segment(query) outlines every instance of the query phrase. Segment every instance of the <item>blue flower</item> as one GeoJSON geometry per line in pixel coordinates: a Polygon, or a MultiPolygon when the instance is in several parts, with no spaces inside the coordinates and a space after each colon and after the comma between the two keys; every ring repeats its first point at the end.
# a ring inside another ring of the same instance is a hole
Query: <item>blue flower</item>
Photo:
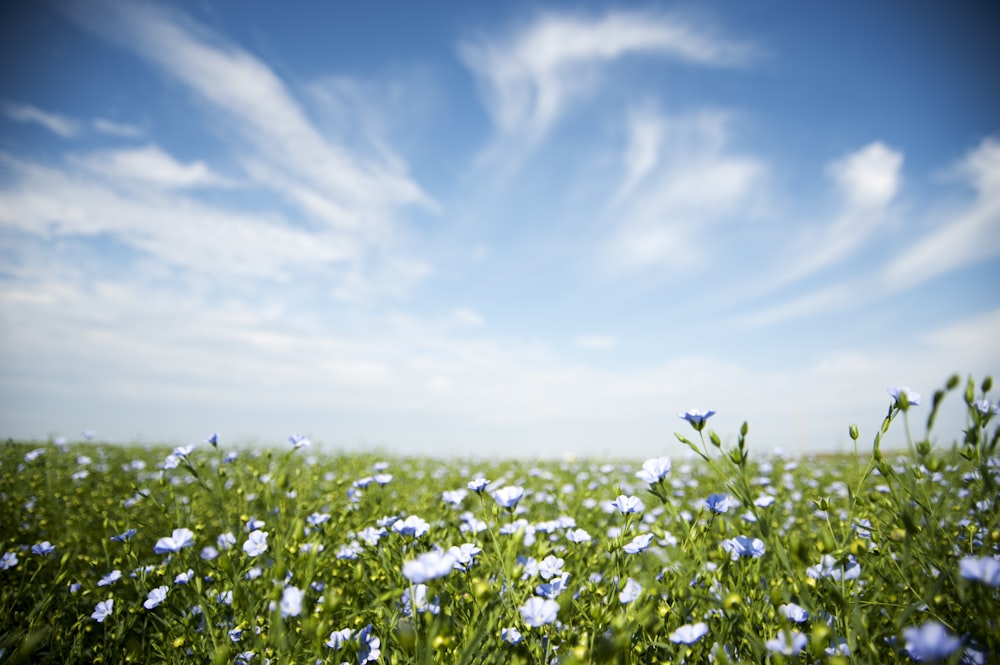
{"type": "Polygon", "coordinates": [[[415,584],[421,584],[431,580],[446,576],[453,570],[456,559],[449,552],[431,551],[418,555],[417,559],[404,562],[402,569],[402,574],[406,579],[415,584]]]}
{"type": "Polygon", "coordinates": [[[490,483],[488,479],[480,477],[468,482],[467,487],[471,490],[477,493],[482,493],[485,489],[490,483]]]}
{"type": "Polygon", "coordinates": [[[671,470],[671,461],[669,457],[660,457],[647,460],[642,464],[642,469],[635,474],[637,478],[649,484],[657,484],[667,476],[671,470]]]}
{"type": "Polygon", "coordinates": [[[136,533],[136,529],[130,528],[123,532],[110,538],[111,541],[124,542],[130,539],[136,533]]]}
{"type": "Polygon", "coordinates": [[[394,522],[392,526],[393,531],[414,538],[419,538],[428,533],[430,526],[427,522],[418,516],[414,515],[410,515],[405,519],[394,522]]]}
{"type": "Polygon", "coordinates": [[[631,578],[628,578],[624,587],[619,594],[619,599],[622,604],[627,604],[632,602],[637,599],[643,590],[642,586],[635,580],[631,578]]]}
{"type": "Polygon", "coordinates": [[[708,631],[708,627],[706,623],[700,622],[695,624],[689,624],[681,626],[673,631],[670,636],[670,640],[675,643],[680,643],[690,645],[700,640],[708,631]]]}
{"type": "Polygon", "coordinates": [[[213,432],[206,440],[205,438],[205,443],[207,443],[216,448],[218,445],[219,434],[217,432],[213,432]]]}
{"type": "Polygon", "coordinates": [[[352,637],[354,631],[350,628],[345,628],[339,631],[332,631],[325,645],[330,648],[340,650],[352,637]]]}
{"type": "Polygon", "coordinates": [[[772,652],[780,653],[786,656],[792,656],[797,654],[803,650],[808,642],[808,636],[793,630],[787,631],[783,630],[775,637],[769,640],[765,644],[766,648],[772,652]]]}
{"type": "Polygon", "coordinates": [[[679,417],[689,422],[695,430],[700,432],[704,427],[707,419],[716,413],[715,411],[710,409],[705,411],[704,412],[696,409],[691,409],[679,415],[679,417]]]}
{"type": "Polygon", "coordinates": [[[936,621],[928,621],[918,628],[912,627],[904,629],[903,634],[905,641],[905,650],[912,659],[922,662],[944,660],[961,647],[961,640],[950,634],[942,624],[936,621]]]}
{"type": "Polygon", "coordinates": [[[538,565],[538,572],[543,579],[550,579],[563,573],[562,568],[564,564],[564,559],[551,555],[547,555],[538,565]]]}
{"type": "Polygon", "coordinates": [[[592,538],[590,534],[585,530],[580,528],[568,531],[566,534],[567,539],[575,543],[581,543],[590,541],[592,538]]]}
{"type": "Polygon", "coordinates": [[[722,493],[712,494],[705,500],[705,505],[712,513],[719,514],[727,513],[730,508],[735,507],[740,504],[726,494],[722,493]]]}
{"type": "Polygon", "coordinates": [[[97,586],[107,586],[112,584],[120,579],[122,575],[120,570],[116,569],[105,575],[98,581],[97,586]]]}
{"type": "Polygon", "coordinates": [[[482,552],[481,548],[474,543],[465,543],[461,545],[449,548],[448,552],[454,559],[454,568],[465,573],[473,565],[475,556],[482,552]]]}
{"type": "Polygon", "coordinates": [[[370,662],[376,662],[380,656],[380,639],[373,634],[373,624],[368,624],[358,633],[359,649],[358,657],[359,661],[359,665],[364,665],[370,662]]]}
{"type": "Polygon", "coordinates": [[[411,616],[414,610],[420,613],[429,613],[435,615],[440,614],[440,599],[436,596],[429,602],[427,597],[428,587],[424,584],[416,584],[410,589],[405,590],[402,597],[403,613],[407,616],[411,616]]]}
{"type": "Polygon", "coordinates": [[[114,599],[113,598],[97,603],[91,617],[94,620],[100,623],[113,614],[114,599]]]}
{"type": "Polygon", "coordinates": [[[190,530],[186,528],[174,529],[170,537],[164,537],[159,539],[154,547],[154,553],[158,554],[173,553],[179,552],[183,548],[193,545],[194,541],[194,533],[190,530]]]}
{"type": "Polygon", "coordinates": [[[752,558],[757,558],[761,556],[765,553],[765,544],[761,539],[757,538],[752,539],[746,536],[741,535],[731,539],[724,540],[722,543],[723,548],[730,553],[732,561],[743,557],[752,558]]]}
{"type": "Polygon", "coordinates": [[[294,449],[298,449],[304,447],[310,446],[312,442],[306,436],[297,434],[293,434],[288,437],[288,439],[294,449]]]}
{"type": "Polygon", "coordinates": [[[638,497],[623,495],[619,495],[611,504],[614,508],[618,510],[623,514],[628,514],[637,512],[643,510],[644,507],[642,502],[638,497]]]}
{"type": "Polygon", "coordinates": [[[515,645],[519,644],[524,639],[516,627],[501,628],[501,639],[508,644],[515,645]]]}
{"type": "Polygon", "coordinates": [[[921,395],[911,390],[905,386],[894,386],[886,389],[894,401],[894,406],[905,412],[909,406],[918,406],[921,402],[921,395]]]}
{"type": "Polygon", "coordinates": [[[12,551],[9,551],[4,553],[2,557],[0,557],[0,570],[7,570],[14,567],[18,564],[18,559],[16,553],[12,551]]]}
{"type": "Polygon", "coordinates": [[[638,535],[629,543],[624,546],[624,551],[629,554],[636,554],[642,552],[648,548],[654,536],[650,533],[638,535]]]}
{"type": "Polygon", "coordinates": [[[779,611],[789,620],[796,623],[801,623],[807,621],[809,617],[809,613],[802,607],[794,603],[787,603],[779,606],[779,611]]]}
{"type": "Polygon", "coordinates": [[[541,598],[537,596],[532,596],[519,609],[526,624],[532,627],[538,627],[552,623],[556,620],[560,605],[554,600],[541,598]]]}
{"type": "Polygon", "coordinates": [[[244,550],[250,557],[255,557],[263,553],[267,550],[267,543],[268,533],[258,529],[253,531],[248,535],[248,539],[243,545],[244,550]]]}
{"type": "Polygon", "coordinates": [[[153,589],[148,593],[147,598],[142,605],[148,610],[151,610],[161,604],[166,597],[169,590],[167,586],[160,586],[153,589]]]}
{"type": "Polygon", "coordinates": [[[492,492],[492,496],[498,505],[506,509],[513,509],[524,494],[524,489],[516,486],[506,486],[492,492]]]}
{"type": "Polygon", "coordinates": [[[976,581],[991,587],[1000,587],[1000,559],[993,557],[964,557],[959,563],[961,576],[967,580],[976,581]]]}
{"type": "Polygon", "coordinates": [[[44,541],[36,544],[31,547],[31,553],[41,556],[46,556],[52,553],[56,548],[48,541],[44,541]]]}
{"type": "Polygon", "coordinates": [[[288,617],[299,616],[301,612],[304,593],[301,589],[293,586],[284,587],[280,602],[280,606],[282,617],[288,617]]]}
{"type": "Polygon", "coordinates": [[[553,578],[548,582],[540,584],[535,589],[536,594],[544,598],[555,599],[567,588],[570,575],[567,571],[557,577],[553,578]]]}

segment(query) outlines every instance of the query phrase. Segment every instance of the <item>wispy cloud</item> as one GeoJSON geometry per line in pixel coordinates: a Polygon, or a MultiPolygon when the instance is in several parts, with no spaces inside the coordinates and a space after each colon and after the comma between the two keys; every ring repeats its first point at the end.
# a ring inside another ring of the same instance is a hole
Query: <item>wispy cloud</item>
{"type": "Polygon", "coordinates": [[[103,134],[125,138],[139,138],[144,134],[144,130],[140,127],[131,124],[113,121],[105,118],[98,117],[92,120],[92,125],[94,129],[103,134]]]}
{"type": "Polygon", "coordinates": [[[706,29],[673,16],[643,11],[613,11],[600,16],[547,13],[503,40],[485,39],[464,41],[459,48],[460,56],[475,75],[487,110],[504,142],[516,138],[528,148],[541,140],[570,106],[592,95],[597,88],[604,67],[622,58],[641,55],[663,57],[706,66],[726,67],[743,65],[756,55],[753,46],[721,37],[706,29]]]}
{"type": "Polygon", "coordinates": [[[59,114],[42,110],[30,105],[5,101],[0,104],[0,110],[7,118],[19,122],[36,124],[64,138],[71,138],[79,133],[79,125],[76,121],[59,114]]]}
{"type": "Polygon", "coordinates": [[[574,340],[574,344],[580,348],[592,350],[612,350],[618,348],[619,342],[616,337],[608,335],[592,334],[578,336],[574,340]]]}
{"type": "Polygon", "coordinates": [[[968,153],[952,170],[952,175],[968,184],[974,192],[974,199],[961,209],[938,221],[931,232],[910,245],[890,262],[885,270],[885,278],[891,288],[900,290],[916,286],[945,273],[1000,255],[1000,140],[990,136],[968,153]]]}
{"type": "Polygon", "coordinates": [[[231,186],[233,182],[217,174],[204,162],[200,160],[185,164],[180,162],[157,145],[151,144],[140,148],[100,151],[87,154],[79,160],[85,168],[111,181],[123,180],[130,183],[143,182],[168,189],[231,186]]]}
{"type": "Polygon", "coordinates": [[[690,266],[702,257],[701,248],[711,244],[705,242],[721,225],[743,223],[753,212],[757,193],[767,174],[767,165],[758,158],[733,151],[728,145],[730,117],[722,112],[704,111],[684,116],[665,116],[645,110],[629,115],[629,140],[622,159],[625,173],[621,187],[612,202],[609,215],[615,220],[611,236],[604,242],[611,264],[619,270],[635,271],[654,267],[673,269],[690,266]]]}

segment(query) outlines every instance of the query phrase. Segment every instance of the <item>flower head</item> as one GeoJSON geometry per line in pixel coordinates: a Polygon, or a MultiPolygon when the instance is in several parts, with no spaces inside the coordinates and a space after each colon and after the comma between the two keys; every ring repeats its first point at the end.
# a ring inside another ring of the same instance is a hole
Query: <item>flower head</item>
{"type": "Polygon", "coordinates": [[[717,494],[711,494],[704,502],[706,508],[715,514],[725,514],[730,509],[740,504],[723,492],[717,494]]]}
{"type": "Polygon", "coordinates": [[[516,486],[505,486],[492,492],[492,495],[497,504],[506,509],[513,509],[519,501],[524,496],[524,489],[516,486]]]}
{"type": "Polygon", "coordinates": [[[36,544],[31,547],[31,553],[41,556],[46,556],[52,553],[56,548],[48,541],[44,541],[36,544]]]}
{"type": "Polygon", "coordinates": [[[339,631],[332,631],[325,645],[330,648],[339,650],[352,638],[354,631],[350,628],[345,628],[339,631]]]}
{"type": "Polygon", "coordinates": [[[190,530],[186,528],[174,529],[171,536],[160,538],[154,547],[154,553],[159,554],[174,553],[178,552],[183,548],[193,545],[194,541],[194,533],[190,530]]]}
{"type": "Polygon", "coordinates": [[[293,434],[288,437],[288,439],[294,449],[297,449],[310,446],[312,443],[309,438],[303,435],[297,434],[293,434]]]}
{"type": "Polygon", "coordinates": [[[280,608],[282,616],[286,618],[300,615],[302,607],[302,601],[304,593],[301,589],[293,586],[289,586],[284,588],[280,602],[280,608]]]}
{"type": "Polygon", "coordinates": [[[467,483],[468,489],[474,492],[478,493],[482,493],[491,481],[483,477],[479,477],[472,480],[467,483]]]}
{"type": "Polygon", "coordinates": [[[700,622],[695,624],[689,624],[681,626],[673,631],[670,636],[671,642],[690,645],[698,641],[708,632],[708,627],[706,623],[700,622]]]}
{"type": "Polygon", "coordinates": [[[724,540],[722,543],[723,548],[730,553],[731,559],[735,561],[740,558],[757,558],[763,555],[765,551],[765,544],[761,539],[757,538],[752,539],[746,536],[741,535],[731,539],[724,540]]]}
{"type": "Polygon", "coordinates": [[[98,581],[97,586],[107,586],[112,584],[121,578],[121,570],[116,569],[105,575],[98,581]]]}
{"type": "Polygon", "coordinates": [[[538,627],[553,623],[556,619],[560,606],[555,600],[542,598],[535,596],[531,596],[519,609],[526,624],[532,627],[538,627]]]}
{"type": "Polygon", "coordinates": [[[638,497],[623,495],[619,495],[612,503],[611,505],[623,514],[627,514],[637,512],[643,510],[644,507],[642,502],[638,497]]]}
{"type": "Polygon", "coordinates": [[[402,569],[403,576],[414,584],[421,584],[434,579],[446,576],[453,570],[456,560],[450,552],[431,551],[418,555],[417,559],[404,562],[402,569]]]}
{"type": "Polygon", "coordinates": [[[474,543],[464,543],[463,545],[450,547],[447,553],[452,556],[454,560],[454,568],[463,572],[468,571],[474,562],[474,557],[482,552],[482,549],[474,543]]]}
{"type": "Polygon", "coordinates": [[[894,405],[901,410],[906,411],[911,406],[916,406],[920,404],[921,400],[921,395],[913,391],[909,388],[905,386],[894,386],[886,389],[894,401],[894,405]]]}
{"type": "Polygon", "coordinates": [[[411,515],[404,519],[395,521],[392,526],[393,531],[414,538],[419,538],[428,533],[430,526],[428,522],[416,515],[411,515]]]}
{"type": "Polygon", "coordinates": [[[701,411],[696,409],[691,409],[679,415],[679,417],[689,422],[696,431],[702,431],[708,418],[715,414],[715,411],[710,409],[705,411],[701,411]]]}
{"type": "Polygon", "coordinates": [[[255,557],[261,554],[267,550],[267,544],[268,532],[257,529],[250,533],[247,540],[243,545],[244,550],[250,557],[255,557]]]}
{"type": "Polygon", "coordinates": [[[94,620],[101,623],[113,613],[114,599],[113,598],[97,603],[91,617],[94,620]]]}
{"type": "Polygon", "coordinates": [[[516,627],[501,628],[501,640],[509,644],[514,645],[519,644],[523,639],[523,637],[516,627]]]}
{"type": "Polygon", "coordinates": [[[648,548],[652,541],[654,536],[650,533],[637,535],[634,539],[623,547],[624,551],[629,554],[635,554],[643,552],[648,548]]]}
{"type": "Polygon", "coordinates": [[[1000,587],[1000,558],[994,557],[964,557],[959,563],[961,576],[967,580],[976,581],[991,587],[1000,587]]]}
{"type": "Polygon", "coordinates": [[[7,570],[14,567],[18,564],[18,559],[16,553],[12,551],[6,551],[0,559],[0,570],[7,570]]]}
{"type": "Polygon", "coordinates": [[[359,649],[358,657],[359,661],[359,665],[364,665],[370,662],[376,662],[380,656],[380,639],[373,634],[373,624],[368,624],[358,633],[359,649]]]}
{"type": "Polygon", "coordinates": [[[643,590],[642,586],[635,580],[631,578],[628,578],[624,587],[619,594],[619,599],[622,604],[630,603],[637,599],[643,590]]]}
{"type": "Polygon", "coordinates": [[[807,621],[809,617],[809,613],[802,607],[794,603],[787,603],[779,606],[779,611],[789,620],[796,623],[801,623],[807,621]]]}
{"type": "Polygon", "coordinates": [[[919,662],[944,660],[961,647],[961,640],[950,634],[942,624],[936,621],[929,621],[918,627],[911,627],[904,629],[905,649],[909,656],[919,662]]]}
{"type": "Polygon", "coordinates": [[[786,656],[792,656],[798,654],[807,644],[809,638],[803,634],[793,630],[788,631],[783,630],[775,637],[769,640],[765,644],[766,648],[772,652],[780,653],[786,656]]]}
{"type": "Polygon", "coordinates": [[[169,590],[167,586],[160,586],[153,589],[148,593],[147,598],[142,605],[148,610],[151,610],[161,604],[166,597],[169,590]]]}
{"type": "Polygon", "coordinates": [[[110,538],[111,541],[124,542],[130,539],[136,533],[136,529],[131,528],[110,538]]]}
{"type": "Polygon", "coordinates": [[[669,457],[660,457],[647,460],[642,464],[642,469],[635,474],[637,478],[649,484],[657,484],[667,476],[671,470],[671,461],[669,457]]]}

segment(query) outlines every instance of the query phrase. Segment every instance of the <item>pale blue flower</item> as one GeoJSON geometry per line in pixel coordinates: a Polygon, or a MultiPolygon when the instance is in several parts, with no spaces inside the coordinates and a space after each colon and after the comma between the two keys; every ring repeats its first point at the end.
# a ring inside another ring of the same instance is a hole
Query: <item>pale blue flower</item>
{"type": "Polygon", "coordinates": [[[387,484],[392,481],[394,475],[390,474],[381,473],[377,474],[373,477],[374,482],[378,484],[383,486],[387,484]]]}
{"type": "Polygon", "coordinates": [[[395,532],[414,538],[420,538],[429,532],[430,524],[418,516],[411,515],[403,520],[399,520],[393,523],[392,528],[395,532]]]}
{"type": "Polygon", "coordinates": [[[483,477],[479,477],[468,482],[467,486],[469,490],[471,490],[477,493],[482,493],[490,483],[491,481],[483,477]]]}
{"type": "Polygon", "coordinates": [[[757,558],[761,556],[765,553],[765,544],[760,538],[751,538],[742,535],[731,539],[724,540],[722,543],[723,548],[730,553],[731,559],[735,561],[740,558],[757,558]]]}
{"type": "Polygon", "coordinates": [[[120,570],[116,569],[105,575],[98,581],[97,586],[108,586],[121,579],[122,574],[120,570]]]}
{"type": "Polygon", "coordinates": [[[765,508],[771,506],[775,502],[775,498],[770,495],[764,494],[754,500],[754,506],[761,508],[765,508]]]}
{"type": "Polygon", "coordinates": [[[524,489],[516,486],[506,486],[492,492],[492,496],[498,505],[506,509],[513,509],[524,494],[524,489]]]}
{"type": "Polygon", "coordinates": [[[417,559],[404,562],[402,569],[403,576],[411,582],[417,584],[424,583],[431,580],[446,576],[454,569],[455,559],[449,552],[431,551],[418,555],[417,559]]]}
{"type": "Polygon", "coordinates": [[[123,532],[110,538],[111,541],[124,542],[128,540],[136,534],[136,529],[130,528],[123,532]]]}
{"type": "Polygon", "coordinates": [[[634,539],[623,547],[624,551],[629,554],[635,554],[643,552],[648,548],[652,541],[654,536],[650,533],[639,535],[633,538],[634,539]]]}
{"type": "Polygon", "coordinates": [[[467,495],[467,490],[463,489],[459,489],[455,490],[449,490],[442,492],[442,499],[444,502],[454,506],[460,506],[467,495]]]}
{"type": "Polygon", "coordinates": [[[921,402],[921,395],[913,391],[909,388],[905,386],[894,386],[886,389],[894,401],[894,405],[904,411],[910,406],[918,406],[921,402]]]}
{"type": "Polygon", "coordinates": [[[729,509],[737,506],[740,504],[726,494],[722,493],[716,494],[711,494],[704,502],[706,508],[715,514],[722,514],[727,513],[729,509]]]}
{"type": "Polygon", "coordinates": [[[293,434],[288,437],[288,439],[294,449],[298,449],[304,447],[310,446],[312,442],[305,436],[297,434],[293,434]]]}
{"type": "Polygon", "coordinates": [[[536,594],[545,598],[555,599],[567,588],[570,575],[568,572],[564,572],[557,577],[553,578],[548,582],[540,584],[535,589],[536,594]]]}
{"type": "Polygon", "coordinates": [[[564,564],[564,559],[551,555],[547,555],[538,565],[538,573],[542,578],[547,580],[562,574],[562,568],[564,564]]]}
{"type": "Polygon", "coordinates": [[[637,581],[631,578],[627,578],[625,586],[619,594],[619,599],[622,604],[630,603],[637,599],[644,589],[637,581]]]}
{"type": "Polygon", "coordinates": [[[234,546],[237,541],[235,535],[231,532],[226,532],[217,536],[216,543],[219,550],[227,550],[234,546]]]}
{"type": "Polygon", "coordinates": [[[103,601],[97,603],[91,617],[94,620],[100,623],[113,614],[114,599],[110,597],[110,599],[103,601]]]}
{"type": "Polygon", "coordinates": [[[789,620],[796,623],[802,623],[808,620],[810,615],[807,610],[794,603],[787,603],[779,606],[779,611],[789,620]]]}
{"type": "Polygon", "coordinates": [[[532,596],[519,609],[526,624],[532,627],[538,627],[552,623],[556,620],[560,605],[554,600],[541,598],[537,596],[532,596]]]}
{"type": "Polygon", "coordinates": [[[817,579],[827,577],[839,582],[858,578],[860,575],[860,566],[852,556],[848,558],[847,562],[842,565],[837,565],[836,559],[831,555],[823,555],[820,564],[807,568],[806,573],[808,577],[817,579]]]}
{"type": "Polygon", "coordinates": [[[512,645],[516,645],[522,642],[523,637],[516,627],[501,628],[501,640],[512,645]]]}
{"type": "Polygon", "coordinates": [[[461,545],[449,548],[448,552],[454,559],[454,568],[465,573],[473,565],[475,556],[482,552],[481,548],[474,543],[465,543],[461,545]]]}
{"type": "Polygon", "coordinates": [[[412,616],[414,610],[420,613],[429,613],[435,615],[440,614],[440,599],[436,595],[432,600],[428,601],[428,588],[426,584],[417,584],[405,590],[402,597],[403,613],[407,616],[412,616]]]}
{"type": "Polygon", "coordinates": [[[687,624],[679,627],[672,632],[669,638],[671,642],[685,644],[689,645],[697,642],[708,632],[708,628],[707,624],[703,622],[692,624],[687,624]]]}
{"type": "Polygon", "coordinates": [[[214,447],[218,446],[219,439],[219,435],[217,432],[213,432],[209,437],[204,440],[204,442],[209,444],[214,447]]]}
{"type": "Polygon", "coordinates": [[[332,632],[325,644],[329,648],[338,650],[342,649],[345,644],[350,641],[354,633],[354,631],[350,628],[344,628],[344,629],[332,632]]]}
{"type": "Polygon", "coordinates": [[[174,583],[178,585],[184,585],[190,583],[191,579],[193,579],[195,572],[190,567],[187,571],[177,574],[174,579],[174,583]]]}
{"type": "Polygon", "coordinates": [[[249,665],[256,656],[257,654],[251,650],[247,650],[236,655],[235,660],[236,665],[249,665]]]}
{"type": "Polygon", "coordinates": [[[965,557],[959,561],[960,572],[961,576],[968,580],[979,582],[991,587],[1000,587],[1000,558],[994,557],[965,557]]]}
{"type": "Polygon", "coordinates": [[[248,539],[243,545],[244,550],[250,557],[255,557],[263,553],[267,550],[267,544],[268,532],[263,531],[258,529],[253,531],[248,535],[248,539]]]}
{"type": "Polygon", "coordinates": [[[775,637],[766,642],[765,646],[769,651],[782,654],[786,656],[794,656],[803,650],[808,642],[808,636],[793,630],[783,630],[775,637]]]}
{"type": "Polygon", "coordinates": [[[18,563],[18,559],[16,553],[12,551],[6,551],[0,559],[0,570],[7,570],[15,567],[18,563]]]}
{"type": "Polygon", "coordinates": [[[231,642],[235,643],[239,642],[242,638],[244,630],[240,628],[234,628],[229,631],[228,635],[231,642]]]}
{"type": "Polygon", "coordinates": [[[299,616],[301,612],[304,593],[301,589],[293,586],[288,586],[283,589],[282,596],[280,602],[280,609],[283,617],[295,617],[299,616]]]}
{"type": "Polygon", "coordinates": [[[376,662],[380,656],[380,639],[373,634],[373,628],[372,624],[368,624],[358,633],[359,649],[358,657],[359,661],[359,665],[364,665],[370,662],[376,662]]]}
{"type": "Polygon", "coordinates": [[[695,430],[700,431],[704,428],[705,423],[708,418],[715,414],[715,411],[710,409],[705,411],[701,411],[696,409],[691,409],[679,415],[679,417],[689,422],[695,430]]]}
{"type": "Polygon", "coordinates": [[[46,556],[54,552],[55,548],[49,541],[44,541],[36,544],[31,547],[31,552],[36,555],[41,556],[46,556]]]}
{"type": "Polygon", "coordinates": [[[194,541],[194,533],[190,530],[186,528],[174,529],[171,536],[160,538],[154,546],[154,553],[158,554],[175,553],[186,547],[193,545],[194,541]]]}
{"type": "Polygon", "coordinates": [[[173,451],[173,455],[179,458],[185,458],[191,454],[194,450],[195,446],[193,445],[189,445],[185,446],[176,447],[173,451]]]}
{"type": "Polygon", "coordinates": [[[918,627],[910,627],[903,630],[903,636],[905,640],[905,650],[912,659],[921,662],[930,662],[947,659],[957,650],[961,647],[961,640],[948,632],[944,625],[936,621],[929,621],[918,627]]]}
{"type": "Polygon", "coordinates": [[[167,586],[160,586],[153,589],[148,593],[147,598],[142,605],[148,610],[151,610],[161,604],[166,597],[169,590],[167,586]]]}
{"type": "Polygon", "coordinates": [[[669,457],[660,457],[647,460],[642,464],[642,469],[635,474],[637,478],[649,484],[657,484],[667,476],[671,470],[671,461],[669,457]]]}
{"type": "Polygon", "coordinates": [[[314,512],[308,516],[306,522],[311,526],[315,527],[320,525],[326,522],[331,518],[330,514],[326,513],[314,512]]]}
{"type": "Polygon", "coordinates": [[[219,556],[219,552],[214,546],[208,545],[203,547],[200,553],[200,557],[204,560],[209,561],[213,560],[219,556]]]}
{"type": "Polygon", "coordinates": [[[628,514],[642,511],[644,507],[642,502],[638,497],[623,495],[619,495],[611,504],[612,506],[623,514],[628,514]]]}
{"type": "Polygon", "coordinates": [[[1000,404],[992,404],[988,399],[982,399],[974,402],[975,408],[979,411],[982,416],[993,415],[1000,415],[1000,404]]]}
{"type": "Polygon", "coordinates": [[[575,543],[589,542],[592,538],[590,534],[585,530],[581,528],[568,531],[566,535],[567,539],[575,543]]]}

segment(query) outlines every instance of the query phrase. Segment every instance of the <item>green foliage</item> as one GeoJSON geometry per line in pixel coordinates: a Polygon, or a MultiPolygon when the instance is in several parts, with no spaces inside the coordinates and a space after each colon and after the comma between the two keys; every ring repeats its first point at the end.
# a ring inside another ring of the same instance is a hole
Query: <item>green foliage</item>
{"type": "MultiPolygon", "coordinates": [[[[694,453],[649,487],[636,479],[636,461],[492,462],[311,454],[311,450],[240,450],[234,461],[214,445],[199,446],[185,456],[160,448],[6,443],[0,451],[0,663],[125,662],[280,663],[359,662],[358,633],[367,626],[378,639],[382,663],[616,663],[786,662],[881,663],[906,660],[906,629],[935,621],[964,642],[949,662],[980,654],[988,661],[1000,657],[999,588],[990,582],[962,577],[961,560],[1000,557],[996,408],[987,401],[991,380],[965,386],[968,426],[951,445],[934,444],[930,433],[939,405],[962,382],[953,376],[931,401],[926,431],[905,456],[890,456],[879,447],[891,424],[920,408],[906,398],[891,404],[875,438],[872,455],[798,458],[752,454],[745,422],[733,447],[701,423],[695,441],[676,435],[694,453]],[[418,554],[473,543],[481,550],[467,570],[453,570],[418,587],[401,572],[418,554]],[[556,621],[532,628],[520,609],[546,583],[558,582],[568,572],[556,621]],[[522,486],[525,495],[510,510],[499,507],[489,493],[502,485],[522,486]],[[157,543],[182,527],[193,533],[193,544],[156,554],[157,543]],[[620,495],[642,495],[645,509],[625,514],[610,504],[620,495]],[[392,524],[411,515],[427,521],[426,534],[400,533],[392,524]],[[253,530],[267,532],[267,550],[253,557],[243,547],[253,530]],[[778,653],[792,631],[804,641],[796,656],[778,653]],[[677,629],[701,623],[708,632],[687,644],[677,629]],[[289,587],[304,592],[300,612],[284,607],[289,587]],[[734,503],[713,512],[703,500],[723,492],[734,503]],[[159,606],[145,607],[150,591],[164,585],[169,591],[159,606]],[[549,556],[562,560],[548,580],[537,569],[549,556]],[[481,493],[465,489],[479,473],[493,482],[481,493]],[[341,649],[328,646],[333,631],[353,632],[341,649]],[[622,602],[627,579],[642,587],[634,601],[622,602]],[[516,628],[524,638],[515,645],[501,638],[502,629],[516,628]],[[654,536],[647,550],[627,552],[644,533],[654,536]],[[103,622],[96,619],[98,603],[112,599],[113,607],[103,622]],[[441,498],[446,490],[467,490],[454,506],[441,498]],[[808,613],[801,623],[789,618],[790,606],[808,613]],[[112,540],[133,528],[133,537],[112,540]]],[[[856,443],[859,427],[848,428],[856,443]]]]}

